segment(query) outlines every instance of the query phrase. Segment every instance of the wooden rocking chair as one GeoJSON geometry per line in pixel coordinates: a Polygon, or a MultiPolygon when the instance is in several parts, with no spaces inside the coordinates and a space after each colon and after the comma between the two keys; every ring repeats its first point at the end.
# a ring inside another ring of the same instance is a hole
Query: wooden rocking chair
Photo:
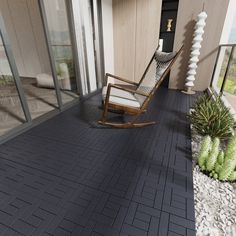
{"type": "Polygon", "coordinates": [[[110,77],[128,84],[133,87],[124,86],[124,84],[116,84],[108,83],[108,85],[104,87],[102,92],[103,98],[103,112],[101,120],[98,121],[99,124],[113,127],[118,128],[130,128],[143,127],[148,125],[152,125],[156,123],[155,121],[145,122],[137,122],[138,117],[143,113],[144,113],[155,92],[162,82],[170,70],[173,64],[183,49],[183,45],[178,52],[166,53],[156,50],[155,51],[143,75],[138,83],[132,82],[126,79],[121,78],[121,77],[106,73],[105,77],[106,85],[109,78],[110,77]],[[107,115],[110,110],[116,110],[121,111],[125,114],[134,115],[134,117],[131,121],[124,123],[116,123],[107,121],[107,115]]]}

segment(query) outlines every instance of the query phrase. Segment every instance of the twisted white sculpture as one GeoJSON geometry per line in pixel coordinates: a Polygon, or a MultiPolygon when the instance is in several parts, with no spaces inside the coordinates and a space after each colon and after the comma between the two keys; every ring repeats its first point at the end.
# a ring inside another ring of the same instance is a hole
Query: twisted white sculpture
{"type": "Polygon", "coordinates": [[[196,92],[192,91],[192,87],[194,86],[195,76],[196,74],[197,64],[199,60],[200,51],[201,47],[201,43],[203,39],[202,36],[204,32],[204,28],[206,24],[205,21],[207,17],[207,16],[206,12],[203,11],[198,15],[197,22],[195,26],[195,29],[193,41],[191,51],[189,63],[188,68],[187,76],[185,85],[186,89],[185,93],[189,94],[193,94],[196,92]]]}

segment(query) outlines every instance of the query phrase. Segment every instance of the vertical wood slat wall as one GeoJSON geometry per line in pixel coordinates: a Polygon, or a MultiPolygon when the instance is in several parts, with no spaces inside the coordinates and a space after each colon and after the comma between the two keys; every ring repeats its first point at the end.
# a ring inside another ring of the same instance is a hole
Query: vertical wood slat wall
{"type": "Polygon", "coordinates": [[[158,44],[162,1],[160,0],[113,0],[113,19],[114,41],[114,62],[115,74],[133,81],[139,81],[154,51],[158,44]]]}

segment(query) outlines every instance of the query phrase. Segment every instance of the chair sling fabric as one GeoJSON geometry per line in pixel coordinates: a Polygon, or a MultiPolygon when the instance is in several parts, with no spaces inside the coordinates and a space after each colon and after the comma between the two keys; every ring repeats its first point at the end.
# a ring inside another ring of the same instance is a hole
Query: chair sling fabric
{"type": "MultiPolygon", "coordinates": [[[[160,79],[163,74],[171,62],[174,57],[176,56],[176,52],[167,53],[156,50],[158,51],[155,52],[154,59],[152,62],[149,66],[148,70],[143,79],[137,88],[137,91],[141,91],[147,94],[151,93],[154,88],[156,84],[160,79]]],[[[146,97],[141,95],[136,94],[135,97],[141,106],[142,106],[144,101],[145,101],[146,97]]]]}

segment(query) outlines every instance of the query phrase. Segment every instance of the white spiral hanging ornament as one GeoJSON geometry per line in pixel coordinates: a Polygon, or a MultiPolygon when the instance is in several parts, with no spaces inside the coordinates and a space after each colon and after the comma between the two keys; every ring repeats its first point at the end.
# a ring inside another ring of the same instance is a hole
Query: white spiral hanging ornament
{"type": "Polygon", "coordinates": [[[207,15],[205,11],[204,11],[200,13],[197,18],[197,22],[195,26],[194,36],[191,50],[189,63],[188,68],[187,77],[185,83],[186,92],[185,90],[184,92],[188,94],[192,94],[196,93],[191,89],[194,87],[194,83],[196,74],[197,64],[199,60],[200,51],[201,47],[201,43],[203,39],[202,36],[204,32],[204,28],[206,24],[205,19],[206,21],[207,15]]]}

